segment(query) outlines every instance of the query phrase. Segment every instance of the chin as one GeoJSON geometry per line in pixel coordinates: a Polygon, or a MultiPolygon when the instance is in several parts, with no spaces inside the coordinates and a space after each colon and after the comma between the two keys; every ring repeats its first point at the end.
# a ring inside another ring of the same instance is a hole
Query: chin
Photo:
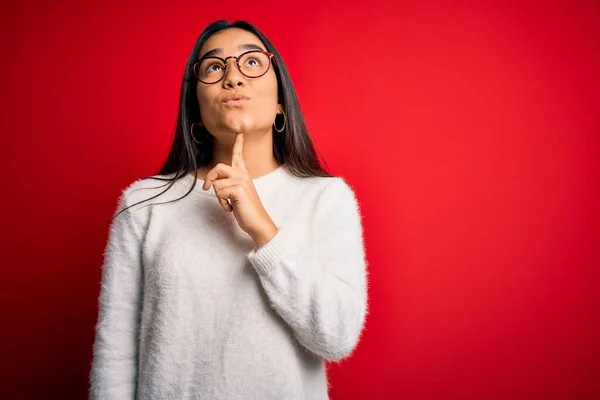
{"type": "Polygon", "coordinates": [[[241,132],[243,133],[250,132],[256,129],[256,124],[253,118],[246,116],[241,116],[237,118],[233,118],[228,121],[224,122],[224,130],[235,133],[241,132]]]}

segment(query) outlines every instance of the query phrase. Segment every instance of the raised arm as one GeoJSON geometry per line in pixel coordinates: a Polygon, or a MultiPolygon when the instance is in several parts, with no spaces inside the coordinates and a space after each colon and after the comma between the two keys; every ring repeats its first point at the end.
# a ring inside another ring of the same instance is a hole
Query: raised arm
{"type": "Polygon", "coordinates": [[[274,309],[292,328],[299,342],[315,353],[330,361],[338,361],[350,355],[356,346],[363,328],[368,308],[367,295],[367,264],[365,254],[360,209],[353,190],[340,177],[326,188],[317,207],[317,223],[314,228],[316,246],[310,246],[309,241],[299,242],[293,225],[281,226],[275,236],[262,247],[254,249],[247,255],[257,272],[274,309]]]}

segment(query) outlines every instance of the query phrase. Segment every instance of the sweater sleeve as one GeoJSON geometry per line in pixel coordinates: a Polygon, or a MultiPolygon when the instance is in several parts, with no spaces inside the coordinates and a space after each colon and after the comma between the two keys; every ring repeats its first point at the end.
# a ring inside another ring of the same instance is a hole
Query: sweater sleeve
{"type": "Polygon", "coordinates": [[[338,361],[350,355],[359,341],[367,312],[367,265],[364,248],[360,209],[353,190],[342,178],[338,178],[326,188],[317,206],[317,219],[310,234],[317,235],[314,241],[307,239],[299,243],[295,225],[283,225],[269,242],[260,247],[252,249],[248,257],[257,272],[273,308],[293,330],[300,343],[316,354],[330,361],[338,361]]]}
{"type": "MultiPolygon", "coordinates": [[[[89,396],[91,400],[108,399],[114,400],[135,399],[137,376],[139,323],[141,300],[141,286],[142,269],[141,265],[140,230],[134,219],[130,208],[115,218],[110,226],[108,242],[105,248],[99,300],[99,310],[90,376],[91,386],[89,396]]],[[[119,201],[118,210],[126,208],[125,193],[119,201]]]]}

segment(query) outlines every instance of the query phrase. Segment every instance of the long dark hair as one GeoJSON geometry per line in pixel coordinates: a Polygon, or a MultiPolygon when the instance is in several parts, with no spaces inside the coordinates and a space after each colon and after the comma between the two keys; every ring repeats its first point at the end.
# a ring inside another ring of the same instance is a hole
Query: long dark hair
{"type": "MultiPolygon", "coordinates": [[[[228,28],[237,28],[245,30],[257,36],[269,52],[274,54],[275,61],[273,65],[277,80],[279,102],[283,104],[287,117],[287,123],[283,132],[273,134],[273,155],[280,165],[285,164],[293,175],[300,177],[322,176],[323,177],[332,177],[322,166],[323,160],[319,158],[308,132],[295,90],[286,67],[278,51],[268,38],[253,25],[245,21],[236,21],[232,23],[224,20],[219,20],[208,25],[200,35],[187,61],[182,82],[178,115],[172,143],[167,159],[157,175],[175,174],[171,179],[154,176],[146,177],[141,179],[155,179],[169,182],[159,187],[168,186],[163,192],[125,208],[115,215],[113,219],[128,208],[155,198],[166,192],[179,179],[202,166],[210,165],[213,155],[213,136],[209,134],[202,125],[200,128],[206,140],[200,145],[192,139],[191,124],[200,120],[200,111],[196,93],[197,80],[190,69],[199,56],[200,49],[209,37],[218,32],[228,28]]],[[[186,194],[179,198],[164,203],[176,201],[188,195],[194,189],[195,182],[186,194]]]]}

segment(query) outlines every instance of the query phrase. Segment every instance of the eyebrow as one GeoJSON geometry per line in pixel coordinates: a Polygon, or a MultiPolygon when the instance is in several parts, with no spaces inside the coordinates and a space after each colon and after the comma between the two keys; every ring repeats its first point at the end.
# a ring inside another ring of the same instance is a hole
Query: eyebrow
{"type": "MultiPolygon", "coordinates": [[[[239,46],[238,45],[238,49],[242,51],[253,50],[260,50],[267,51],[260,46],[255,44],[243,44],[239,46]]],[[[198,58],[209,57],[223,54],[223,49],[221,48],[216,48],[211,50],[210,50],[200,57],[198,58]]]]}

